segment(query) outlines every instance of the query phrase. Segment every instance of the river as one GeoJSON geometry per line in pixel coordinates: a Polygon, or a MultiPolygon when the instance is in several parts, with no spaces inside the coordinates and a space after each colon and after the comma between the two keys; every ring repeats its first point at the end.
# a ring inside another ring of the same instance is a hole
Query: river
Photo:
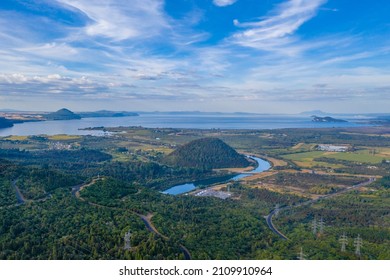
{"type": "MultiPolygon", "coordinates": [[[[250,176],[254,174],[263,172],[271,168],[271,166],[269,162],[257,157],[251,156],[247,156],[250,158],[256,161],[257,162],[257,166],[254,170],[236,175],[233,176],[227,180],[225,178],[222,180],[218,182],[212,182],[215,183],[221,183],[229,181],[237,181],[243,178],[250,176]]],[[[196,189],[199,185],[204,185],[204,181],[197,181],[195,182],[189,182],[171,187],[163,192],[164,194],[177,195],[189,192],[196,189]]]]}

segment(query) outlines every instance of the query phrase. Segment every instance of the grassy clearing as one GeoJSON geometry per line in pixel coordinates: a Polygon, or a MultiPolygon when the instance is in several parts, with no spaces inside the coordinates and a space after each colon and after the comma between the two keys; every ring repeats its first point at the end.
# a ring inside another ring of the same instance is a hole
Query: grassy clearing
{"type": "Polygon", "coordinates": [[[317,144],[312,144],[300,143],[292,147],[293,150],[298,151],[312,151],[317,144]]]}
{"type": "Polygon", "coordinates": [[[334,169],[346,167],[344,165],[340,164],[336,164],[325,162],[320,161],[316,161],[312,160],[314,161],[306,161],[302,162],[298,161],[294,161],[299,167],[303,168],[307,168],[311,169],[316,168],[321,168],[334,169]]]}
{"type": "Polygon", "coordinates": [[[380,156],[386,158],[390,158],[390,148],[385,148],[369,147],[365,147],[364,146],[365,150],[362,150],[358,152],[364,154],[370,154],[371,156],[373,151],[375,152],[374,155],[376,156],[380,156]]]}
{"type": "Polygon", "coordinates": [[[111,154],[113,157],[113,161],[125,162],[130,161],[131,157],[129,155],[121,153],[111,153],[111,154]]]}
{"type": "Polygon", "coordinates": [[[320,151],[313,151],[311,152],[298,153],[283,155],[282,157],[285,159],[291,160],[296,164],[301,167],[306,168],[320,167],[329,168],[340,168],[345,166],[341,164],[336,164],[324,162],[314,161],[315,158],[318,158],[327,156],[328,152],[320,151]]]}
{"type": "Polygon", "coordinates": [[[339,134],[352,135],[361,135],[366,136],[381,137],[390,137],[390,134],[383,134],[367,133],[362,133],[346,132],[342,132],[339,134]]]}
{"type": "Polygon", "coordinates": [[[296,153],[284,155],[282,157],[289,160],[298,161],[311,161],[315,158],[317,158],[325,156],[326,152],[322,151],[314,151],[310,152],[296,153]]]}
{"type": "Polygon", "coordinates": [[[3,140],[19,141],[23,141],[28,139],[28,136],[10,136],[8,137],[4,137],[3,140]]]}
{"type": "Polygon", "coordinates": [[[287,164],[288,163],[282,160],[270,157],[264,156],[260,156],[258,157],[262,157],[268,161],[270,161],[271,162],[273,167],[286,166],[287,164]]]}
{"type": "Polygon", "coordinates": [[[376,164],[381,162],[385,158],[379,155],[372,155],[364,153],[352,153],[346,152],[348,153],[335,153],[330,155],[326,155],[326,157],[341,160],[364,163],[376,164]]]}
{"type": "Polygon", "coordinates": [[[356,152],[333,152],[317,151],[298,153],[283,155],[282,157],[293,161],[297,164],[302,167],[312,167],[317,165],[326,166],[333,168],[343,167],[339,164],[335,164],[323,163],[318,161],[314,161],[314,159],[323,157],[346,161],[363,163],[370,164],[376,164],[380,163],[383,159],[390,160],[390,148],[382,148],[380,149],[375,149],[375,154],[373,154],[371,149],[360,150],[356,152]]]}
{"type": "Polygon", "coordinates": [[[72,140],[76,140],[81,139],[81,136],[75,135],[68,135],[61,134],[57,135],[50,136],[46,137],[50,140],[55,141],[61,141],[72,140]]]}

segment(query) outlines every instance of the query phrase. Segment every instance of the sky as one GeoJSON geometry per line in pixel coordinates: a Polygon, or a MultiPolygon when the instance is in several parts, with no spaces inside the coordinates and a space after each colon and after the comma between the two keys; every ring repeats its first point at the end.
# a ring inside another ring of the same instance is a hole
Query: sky
{"type": "Polygon", "coordinates": [[[390,0],[161,0],[0,0],[0,109],[38,110],[49,111],[65,107],[75,111],[112,110],[145,111],[187,111],[277,113],[295,113],[316,109],[337,113],[389,113],[390,103],[390,0]]]}

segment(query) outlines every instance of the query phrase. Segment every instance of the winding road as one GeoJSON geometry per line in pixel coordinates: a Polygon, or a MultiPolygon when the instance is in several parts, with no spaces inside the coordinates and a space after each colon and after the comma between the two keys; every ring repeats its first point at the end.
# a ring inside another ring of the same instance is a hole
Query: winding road
{"type": "Polygon", "coordinates": [[[16,196],[17,198],[18,204],[23,204],[27,202],[27,199],[24,197],[19,188],[16,184],[17,180],[13,180],[12,182],[12,186],[13,186],[16,192],[16,196]]]}
{"type": "Polygon", "coordinates": [[[283,239],[285,240],[289,239],[275,227],[272,221],[273,216],[281,210],[274,209],[274,211],[273,209],[269,215],[265,217],[268,226],[271,230],[272,231],[283,239]]]}
{"type": "Polygon", "coordinates": [[[377,180],[376,179],[375,177],[371,177],[368,181],[357,184],[350,187],[348,187],[338,192],[326,195],[310,200],[297,204],[291,206],[287,206],[277,209],[272,210],[269,214],[270,215],[265,216],[266,221],[269,228],[282,239],[287,240],[288,238],[275,227],[272,220],[275,215],[281,211],[284,210],[295,208],[306,205],[312,204],[321,200],[329,198],[334,197],[343,193],[345,193],[354,189],[368,185],[377,180]]]}
{"type": "MultiPolygon", "coordinates": [[[[124,211],[125,210],[129,211],[134,214],[141,218],[145,225],[148,230],[161,237],[166,240],[170,239],[169,238],[158,231],[151,221],[152,217],[155,216],[151,213],[148,213],[146,216],[138,213],[134,211],[127,209],[112,207],[107,206],[94,203],[85,200],[85,199],[80,196],[80,191],[85,188],[92,185],[98,181],[98,180],[102,180],[105,178],[95,178],[89,183],[83,184],[75,186],[73,186],[71,192],[73,196],[82,201],[86,202],[91,205],[96,207],[112,209],[124,211]]],[[[192,259],[191,255],[189,251],[184,245],[180,244],[179,245],[180,249],[182,252],[186,260],[190,260],[192,259]]]]}

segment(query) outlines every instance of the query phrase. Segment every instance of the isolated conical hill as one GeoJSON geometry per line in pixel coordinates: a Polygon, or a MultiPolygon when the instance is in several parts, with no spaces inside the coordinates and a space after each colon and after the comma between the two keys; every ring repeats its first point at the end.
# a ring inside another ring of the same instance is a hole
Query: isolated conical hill
{"type": "Polygon", "coordinates": [[[249,165],[249,163],[245,157],[245,156],[238,154],[234,149],[218,138],[204,138],[192,141],[178,148],[169,155],[165,157],[164,161],[166,164],[178,166],[200,168],[210,169],[217,168],[245,167],[249,165]]]}
{"type": "Polygon", "coordinates": [[[45,115],[46,119],[51,120],[66,120],[77,119],[81,119],[81,117],[80,116],[65,108],[64,108],[55,112],[45,115]]]}

